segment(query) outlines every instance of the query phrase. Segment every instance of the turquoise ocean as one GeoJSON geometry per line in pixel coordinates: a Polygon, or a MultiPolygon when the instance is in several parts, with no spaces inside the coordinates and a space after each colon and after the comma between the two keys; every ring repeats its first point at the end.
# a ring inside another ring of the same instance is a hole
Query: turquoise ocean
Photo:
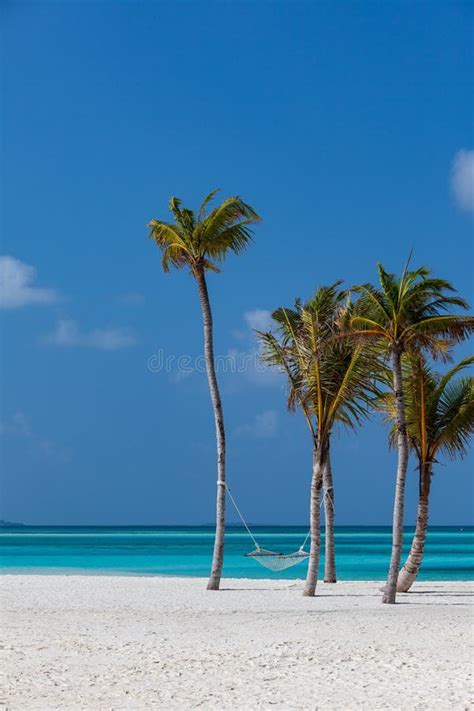
{"type": "MultiPolygon", "coordinates": [[[[209,572],[214,534],[212,527],[27,527],[4,526],[0,530],[0,570],[4,573],[64,573],[207,576],[209,572]]],[[[390,527],[337,527],[335,535],[338,575],[339,579],[380,580],[386,576],[390,556],[391,532],[390,527]]],[[[421,579],[430,580],[474,580],[474,527],[432,527],[429,532],[421,579]]],[[[228,527],[226,534],[225,576],[256,578],[271,577],[292,579],[305,577],[307,563],[303,562],[283,572],[272,573],[244,555],[254,548],[244,528],[228,527]]],[[[307,531],[302,527],[255,527],[254,534],[262,547],[284,553],[290,553],[300,548],[307,531]]],[[[405,552],[407,552],[413,533],[412,527],[405,530],[405,552]]]]}

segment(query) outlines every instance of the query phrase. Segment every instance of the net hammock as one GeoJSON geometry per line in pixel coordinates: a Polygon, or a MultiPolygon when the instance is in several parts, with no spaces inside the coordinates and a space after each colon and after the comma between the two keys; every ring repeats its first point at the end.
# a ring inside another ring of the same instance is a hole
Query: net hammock
{"type": "Polygon", "coordinates": [[[245,557],[252,558],[266,568],[274,572],[279,572],[296,565],[309,557],[309,553],[302,548],[295,552],[288,554],[284,554],[280,552],[276,552],[258,547],[250,553],[245,554],[245,557]]]}
{"type": "Polygon", "coordinates": [[[255,550],[249,553],[245,554],[245,557],[251,558],[269,570],[276,572],[282,571],[296,565],[309,557],[309,553],[304,550],[305,546],[310,534],[309,530],[303,543],[297,551],[287,554],[262,548],[258,543],[246,522],[229,488],[225,482],[217,482],[224,486],[235,509],[247,532],[255,545],[255,550]]]}

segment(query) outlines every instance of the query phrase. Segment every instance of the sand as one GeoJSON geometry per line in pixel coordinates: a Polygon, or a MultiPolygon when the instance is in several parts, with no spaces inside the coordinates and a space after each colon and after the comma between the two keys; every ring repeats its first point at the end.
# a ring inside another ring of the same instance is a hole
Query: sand
{"type": "Polygon", "coordinates": [[[6,575],[0,579],[2,644],[0,704],[9,709],[263,709],[398,709],[472,709],[473,586],[464,582],[430,582],[417,584],[414,593],[399,596],[400,603],[395,606],[381,605],[377,582],[341,582],[332,586],[321,584],[316,599],[302,598],[302,581],[226,580],[220,592],[206,592],[204,579],[109,576],[6,575]]]}

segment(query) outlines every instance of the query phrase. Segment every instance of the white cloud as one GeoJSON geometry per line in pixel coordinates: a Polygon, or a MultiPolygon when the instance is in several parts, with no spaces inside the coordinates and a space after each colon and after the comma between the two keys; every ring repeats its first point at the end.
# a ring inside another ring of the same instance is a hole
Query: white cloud
{"type": "Polygon", "coordinates": [[[55,459],[61,462],[66,462],[70,460],[71,456],[70,451],[57,446],[50,440],[46,439],[39,435],[32,429],[29,417],[23,411],[17,411],[13,416],[6,420],[0,422],[0,436],[7,438],[11,438],[18,439],[33,452],[37,455],[39,453],[49,458],[55,459]]]}
{"type": "Polygon", "coordinates": [[[246,436],[258,439],[263,439],[272,438],[276,436],[278,429],[278,415],[276,411],[272,410],[268,410],[256,415],[252,423],[239,426],[234,432],[235,436],[246,436]]]}
{"type": "Polygon", "coordinates": [[[0,435],[7,435],[27,437],[31,437],[31,428],[29,420],[23,412],[17,411],[8,421],[0,422],[0,435]]]}
{"type": "Polygon", "coordinates": [[[169,378],[172,383],[177,384],[182,382],[190,377],[194,374],[195,370],[190,366],[189,368],[185,369],[178,369],[171,374],[169,378]]]}
{"type": "Polygon", "coordinates": [[[247,329],[231,332],[235,339],[242,342],[242,346],[238,348],[230,348],[227,355],[235,365],[232,371],[244,377],[249,381],[258,385],[272,385],[277,382],[281,382],[278,370],[263,363],[260,357],[261,344],[255,331],[268,331],[272,329],[273,322],[270,311],[258,308],[245,312],[243,316],[247,329]]]}
{"type": "Polygon", "coordinates": [[[13,309],[34,304],[48,304],[56,302],[58,299],[58,293],[53,289],[34,286],[37,272],[33,266],[28,265],[13,257],[5,255],[0,255],[0,308],[7,309],[13,309]]]}
{"type": "Polygon", "coordinates": [[[451,180],[451,185],[453,193],[459,207],[465,210],[474,212],[474,150],[468,150],[462,149],[455,155],[452,167],[451,180]]]}
{"type": "Polygon", "coordinates": [[[130,291],[132,292],[126,292],[121,294],[117,297],[117,301],[122,304],[126,305],[135,306],[142,305],[145,301],[145,297],[141,292],[136,292],[130,291]]]}
{"type": "Polygon", "coordinates": [[[272,321],[271,312],[267,310],[261,309],[254,309],[256,310],[249,311],[244,314],[244,319],[249,329],[253,330],[262,331],[266,331],[270,330],[272,325],[272,321]]]}
{"type": "Polygon", "coordinates": [[[132,346],[136,344],[136,338],[128,329],[120,328],[112,328],[94,329],[88,332],[81,331],[76,321],[63,319],[58,322],[55,330],[44,338],[44,342],[48,344],[63,347],[79,347],[113,351],[132,346]]]}

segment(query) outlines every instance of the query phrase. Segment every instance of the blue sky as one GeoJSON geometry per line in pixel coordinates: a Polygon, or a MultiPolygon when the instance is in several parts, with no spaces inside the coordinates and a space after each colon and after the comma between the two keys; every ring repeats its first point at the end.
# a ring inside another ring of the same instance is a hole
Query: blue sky
{"type": "MultiPolygon", "coordinates": [[[[40,524],[205,523],[213,520],[215,484],[214,424],[203,373],[154,372],[157,356],[200,355],[202,330],[195,285],[186,273],[162,274],[158,251],[147,239],[146,221],[166,215],[169,196],[177,195],[193,207],[214,186],[226,194],[239,194],[262,214],[253,245],[240,258],[230,257],[221,274],[208,278],[215,318],[216,352],[223,356],[255,352],[252,330],[274,308],[311,295],[316,286],[342,278],[349,284],[374,279],[377,259],[392,271],[399,271],[412,247],[415,261],[451,280],[472,303],[473,164],[472,4],[464,2],[52,2],[3,2],[3,133],[2,246],[4,278],[2,320],[2,518],[40,524]]],[[[228,477],[250,522],[306,523],[311,449],[303,420],[286,412],[282,381],[251,370],[220,374],[228,435],[228,477]]],[[[386,431],[375,421],[355,436],[342,431],[334,437],[337,524],[388,524],[391,519],[395,459],[386,446],[386,431]]],[[[462,463],[438,466],[433,489],[432,522],[438,524],[472,523],[472,457],[462,463]]],[[[407,491],[407,523],[413,523],[417,486],[412,460],[407,491]]],[[[468,344],[457,351],[457,357],[469,353],[468,344]]]]}

